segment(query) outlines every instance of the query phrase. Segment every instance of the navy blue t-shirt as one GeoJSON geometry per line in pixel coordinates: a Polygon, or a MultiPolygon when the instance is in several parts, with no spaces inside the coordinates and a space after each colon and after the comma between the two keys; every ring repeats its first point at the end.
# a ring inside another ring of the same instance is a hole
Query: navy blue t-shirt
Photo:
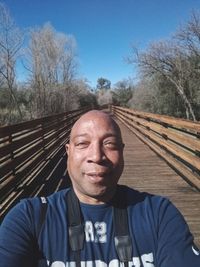
{"type": "MultiPolygon", "coordinates": [[[[4,220],[0,228],[0,267],[24,267],[35,266],[68,267],[75,266],[74,258],[69,249],[66,196],[68,189],[53,194],[48,197],[48,207],[45,219],[41,229],[39,230],[41,222],[40,221],[41,202],[39,198],[26,199],[22,201],[11,210],[4,220]],[[42,260],[37,265],[38,251],[40,251],[42,260]]],[[[127,187],[122,187],[126,196],[128,205],[128,216],[130,232],[132,239],[133,249],[132,260],[127,266],[132,267],[200,267],[200,253],[197,247],[193,243],[193,238],[183,217],[170,201],[165,198],[136,191],[127,187]]],[[[119,262],[114,245],[112,208],[110,204],[94,205],[90,205],[81,203],[81,210],[84,218],[85,236],[84,248],[81,252],[81,267],[88,266],[104,267],[123,266],[123,264],[119,262]]]]}

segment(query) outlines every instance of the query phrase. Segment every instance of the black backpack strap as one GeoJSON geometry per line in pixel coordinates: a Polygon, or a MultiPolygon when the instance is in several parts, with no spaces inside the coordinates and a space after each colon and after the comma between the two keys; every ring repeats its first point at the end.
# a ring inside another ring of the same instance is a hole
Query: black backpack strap
{"type": "Polygon", "coordinates": [[[84,244],[84,228],[82,216],[80,208],[79,200],[75,194],[73,189],[70,189],[66,196],[68,210],[67,208],[67,215],[69,227],[68,228],[69,238],[69,242],[71,250],[73,251],[76,264],[76,266],[81,266],[81,263],[80,254],[84,244]]]}
{"type": "Polygon", "coordinates": [[[131,237],[129,231],[128,214],[127,210],[126,195],[122,187],[118,186],[116,195],[115,196],[113,202],[113,218],[114,230],[115,234],[114,241],[115,247],[120,261],[126,263],[124,264],[128,266],[128,262],[133,260],[132,259],[132,242],[131,237]]]}
{"type": "Polygon", "coordinates": [[[40,212],[39,221],[36,227],[36,237],[35,242],[36,240],[35,247],[35,259],[37,266],[46,266],[46,259],[42,251],[40,250],[39,245],[39,238],[41,231],[42,227],[44,223],[47,211],[48,205],[48,203],[47,198],[43,197],[39,197],[40,204],[40,212]]]}
{"type": "MultiPolygon", "coordinates": [[[[118,185],[117,192],[112,202],[113,208],[113,219],[115,235],[114,240],[116,250],[120,261],[124,262],[125,266],[128,266],[128,262],[132,260],[132,242],[131,237],[129,231],[128,218],[126,198],[124,190],[118,185]]],[[[71,250],[74,252],[74,257],[76,262],[76,266],[80,267],[81,265],[80,253],[83,248],[84,244],[84,230],[82,214],[81,213],[79,200],[75,194],[73,189],[70,189],[66,196],[67,205],[68,209],[67,216],[69,225],[68,229],[69,235],[69,242],[71,250]]]]}
{"type": "Polygon", "coordinates": [[[39,239],[39,237],[40,233],[45,220],[47,210],[48,204],[47,198],[43,197],[40,197],[41,204],[40,217],[39,223],[37,231],[37,235],[39,239]]]}

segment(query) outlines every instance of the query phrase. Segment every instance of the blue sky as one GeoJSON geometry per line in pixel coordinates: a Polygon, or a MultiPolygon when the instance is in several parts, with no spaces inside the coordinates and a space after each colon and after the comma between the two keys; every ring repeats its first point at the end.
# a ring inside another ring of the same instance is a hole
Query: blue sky
{"type": "Polygon", "coordinates": [[[150,42],[170,37],[174,33],[181,23],[183,23],[189,19],[192,10],[200,10],[200,0],[3,0],[9,9],[17,25],[21,28],[26,28],[38,26],[42,26],[45,22],[50,22],[57,31],[73,35],[77,41],[79,64],[79,77],[86,78],[90,81],[91,86],[96,86],[96,82],[99,77],[104,77],[109,79],[113,85],[118,81],[136,75],[133,66],[127,64],[124,59],[130,54],[131,43],[138,44],[142,47],[146,47],[150,42]]]}

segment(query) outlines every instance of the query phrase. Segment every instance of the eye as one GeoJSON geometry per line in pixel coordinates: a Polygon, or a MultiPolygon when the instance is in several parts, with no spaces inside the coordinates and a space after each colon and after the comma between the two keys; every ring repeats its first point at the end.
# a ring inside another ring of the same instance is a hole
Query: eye
{"type": "Polygon", "coordinates": [[[110,140],[104,142],[104,146],[109,149],[115,150],[119,148],[119,146],[118,142],[110,140]]]}
{"type": "Polygon", "coordinates": [[[79,149],[83,149],[88,147],[89,146],[89,142],[87,141],[78,141],[75,143],[75,147],[79,149]]]}

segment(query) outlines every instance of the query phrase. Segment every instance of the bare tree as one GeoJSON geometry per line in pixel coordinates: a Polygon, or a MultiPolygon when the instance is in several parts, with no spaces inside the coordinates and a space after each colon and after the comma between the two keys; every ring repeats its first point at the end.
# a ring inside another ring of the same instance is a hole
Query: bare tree
{"type": "Polygon", "coordinates": [[[196,118],[191,101],[188,96],[188,93],[190,89],[189,86],[188,81],[191,75],[192,71],[190,62],[185,54],[175,43],[168,41],[162,42],[158,42],[150,45],[149,49],[145,52],[140,52],[134,48],[133,53],[134,57],[129,57],[129,63],[138,63],[139,68],[145,75],[150,76],[157,74],[159,74],[163,76],[172,83],[175,87],[178,93],[183,100],[186,112],[187,119],[191,118],[196,121],[196,118]]]}
{"type": "Polygon", "coordinates": [[[72,82],[74,78],[77,65],[76,66],[75,41],[72,36],[68,36],[64,34],[56,32],[52,26],[48,23],[41,28],[35,29],[31,31],[31,37],[28,51],[29,63],[29,68],[31,75],[31,81],[32,85],[35,90],[37,113],[38,116],[51,113],[55,111],[55,99],[58,99],[58,106],[62,112],[68,108],[67,104],[72,96],[71,89],[72,82]],[[52,105],[51,100],[54,104],[52,105]]]}
{"type": "Polygon", "coordinates": [[[179,44],[188,54],[196,56],[199,60],[200,58],[200,12],[192,12],[190,20],[176,32],[175,37],[179,42],[179,44]]]}
{"type": "Polygon", "coordinates": [[[15,105],[21,118],[22,118],[22,113],[20,109],[20,106],[18,102],[15,94],[16,84],[16,74],[15,69],[18,56],[23,43],[23,33],[19,30],[10,16],[8,9],[0,2],[0,83],[9,90],[10,98],[10,112],[11,112],[13,104],[15,105]]]}
{"type": "Polygon", "coordinates": [[[191,88],[190,92],[192,93],[192,99],[195,107],[198,113],[199,119],[200,117],[200,11],[194,11],[191,15],[190,20],[176,32],[175,37],[175,38],[178,42],[178,44],[185,52],[185,53],[188,57],[188,61],[190,62],[190,66],[191,74],[189,82],[191,88]]]}
{"type": "Polygon", "coordinates": [[[170,88],[174,88],[183,101],[187,118],[195,120],[198,115],[198,107],[200,104],[196,102],[199,101],[200,89],[200,39],[200,13],[193,12],[189,21],[177,31],[171,39],[150,44],[146,51],[139,51],[137,48],[133,47],[130,57],[128,58],[128,62],[132,64],[137,64],[142,75],[150,77],[156,76],[157,77],[165,77],[173,86],[170,88]]]}

